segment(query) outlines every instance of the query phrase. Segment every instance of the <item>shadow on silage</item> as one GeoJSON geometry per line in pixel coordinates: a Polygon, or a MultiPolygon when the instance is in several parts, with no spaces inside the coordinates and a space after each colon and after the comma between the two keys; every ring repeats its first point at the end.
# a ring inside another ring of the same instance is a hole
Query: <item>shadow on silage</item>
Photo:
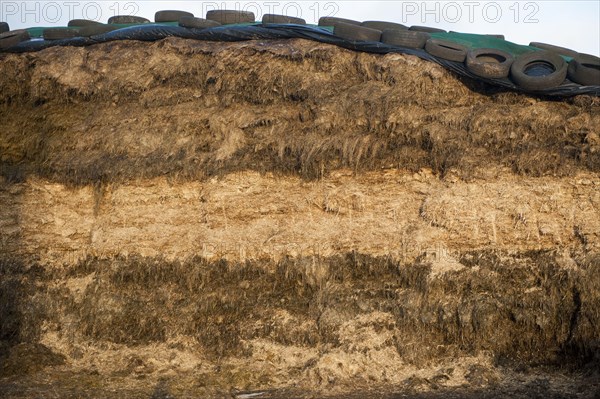
{"type": "Polygon", "coordinates": [[[7,233],[0,237],[0,376],[10,375],[21,372],[25,373],[35,368],[36,362],[14,362],[28,352],[37,352],[43,356],[43,349],[34,345],[39,335],[39,326],[43,317],[39,310],[38,303],[30,300],[35,291],[35,283],[40,274],[39,267],[28,268],[23,260],[15,254],[15,250],[19,247],[21,239],[20,233],[21,215],[18,197],[18,188],[13,195],[6,195],[12,190],[14,185],[23,182],[25,178],[25,172],[21,164],[13,164],[2,159],[0,163],[0,194],[3,202],[0,208],[0,219],[6,224],[14,226],[16,233],[7,233]]]}
{"type": "MultiPolygon", "coordinates": [[[[43,270],[35,266],[28,267],[22,262],[6,258],[0,260],[0,377],[29,374],[41,370],[45,367],[64,364],[65,357],[54,352],[49,348],[38,342],[43,322],[55,319],[50,314],[45,299],[39,292],[39,286],[43,277],[43,270]]],[[[47,295],[52,295],[53,290],[48,290],[47,295]]]]}
{"type": "Polygon", "coordinates": [[[55,323],[61,311],[55,307],[57,301],[47,301],[57,293],[54,288],[46,287],[49,277],[43,268],[35,263],[35,255],[22,253],[21,243],[22,213],[20,196],[23,189],[19,184],[25,181],[27,174],[23,163],[12,163],[2,160],[0,164],[0,194],[3,203],[0,209],[0,219],[6,226],[0,241],[0,377],[33,373],[45,367],[64,364],[66,358],[39,342],[43,323],[55,323]]]}

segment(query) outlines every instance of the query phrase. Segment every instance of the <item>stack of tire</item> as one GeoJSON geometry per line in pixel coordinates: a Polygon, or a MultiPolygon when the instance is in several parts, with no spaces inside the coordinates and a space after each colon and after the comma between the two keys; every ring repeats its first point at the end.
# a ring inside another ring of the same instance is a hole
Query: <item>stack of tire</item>
{"type": "Polygon", "coordinates": [[[91,20],[83,19],[76,19],[69,21],[68,26],[66,27],[48,28],[43,30],[43,38],[46,40],[57,40],[68,39],[76,37],[89,37],[106,33],[119,29],[121,25],[144,24],[151,23],[148,19],[142,17],[126,15],[118,15],[109,18],[107,24],[91,20]]]}
{"type": "Polygon", "coordinates": [[[466,67],[470,72],[478,77],[492,79],[510,78],[517,86],[530,91],[539,91],[556,87],[561,85],[567,77],[573,82],[583,85],[600,85],[600,58],[585,54],[580,54],[570,50],[550,45],[540,46],[540,43],[533,43],[529,45],[541,50],[525,53],[515,58],[510,54],[501,50],[492,48],[479,48],[469,49],[459,44],[448,41],[431,39],[427,43],[425,48],[431,54],[449,60],[459,62],[465,62],[466,67]],[[565,61],[565,57],[571,58],[570,62],[565,61]]]}
{"type": "Polygon", "coordinates": [[[366,41],[381,42],[392,45],[406,48],[419,49],[424,48],[427,41],[431,38],[430,33],[435,32],[444,32],[443,30],[435,28],[417,26],[409,27],[402,24],[384,21],[368,21],[362,22],[348,19],[333,17],[321,17],[318,22],[319,26],[332,26],[334,35],[350,41],[366,41]]]}
{"type": "Polygon", "coordinates": [[[510,78],[518,87],[531,91],[539,91],[556,87],[562,85],[566,78],[581,85],[600,85],[600,58],[551,45],[540,46],[540,43],[533,43],[529,45],[540,49],[520,55],[515,58],[507,52],[493,48],[470,48],[451,41],[435,39],[429,39],[424,47],[427,52],[437,57],[451,61],[464,62],[467,70],[477,77],[488,79],[495,79],[510,78]],[[568,63],[565,57],[572,58],[568,63]]]}
{"type": "MultiPolygon", "coordinates": [[[[333,26],[334,35],[350,41],[379,41],[390,45],[413,49],[422,49],[439,59],[465,64],[466,69],[478,78],[489,79],[497,79],[510,78],[518,87],[531,91],[539,91],[560,86],[567,78],[573,82],[583,85],[600,85],[600,58],[591,55],[581,54],[566,48],[535,42],[529,44],[536,49],[515,58],[507,52],[493,48],[470,48],[450,40],[432,38],[430,33],[446,32],[437,28],[422,26],[414,26],[408,27],[400,24],[383,21],[370,21],[362,22],[339,18],[324,17],[319,20],[319,26],[333,26]]],[[[490,35],[503,40],[503,35],[490,35]]]]}

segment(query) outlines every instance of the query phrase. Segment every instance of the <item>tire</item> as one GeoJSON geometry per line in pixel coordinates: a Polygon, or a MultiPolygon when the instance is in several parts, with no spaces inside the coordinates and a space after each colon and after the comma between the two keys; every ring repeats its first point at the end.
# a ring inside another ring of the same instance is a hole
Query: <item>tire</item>
{"type": "Polygon", "coordinates": [[[16,30],[0,33],[0,50],[7,49],[16,45],[22,42],[30,39],[29,33],[25,30],[21,29],[20,30],[16,30]]]}
{"type": "Polygon", "coordinates": [[[366,21],[361,24],[361,26],[367,27],[372,29],[376,29],[381,31],[390,30],[408,30],[408,27],[402,24],[383,21],[366,21]]]}
{"type": "Polygon", "coordinates": [[[446,33],[446,31],[442,29],[425,26],[412,26],[408,28],[408,30],[413,31],[423,32],[430,33],[446,33]]]}
{"type": "Polygon", "coordinates": [[[68,39],[81,36],[77,28],[70,28],[59,27],[55,28],[48,28],[44,29],[42,33],[44,40],[57,40],[68,39]]]}
{"type": "Polygon", "coordinates": [[[424,32],[412,31],[404,30],[406,31],[398,30],[385,30],[382,34],[381,41],[386,44],[408,48],[418,49],[422,49],[430,38],[429,34],[424,32]]]}
{"type": "Polygon", "coordinates": [[[0,22],[0,33],[2,33],[10,31],[10,29],[8,23],[4,22],[0,22]]]}
{"type": "Polygon", "coordinates": [[[306,25],[306,21],[301,18],[291,17],[283,15],[271,14],[264,14],[262,20],[262,24],[289,24],[306,25]]]}
{"type": "Polygon", "coordinates": [[[79,36],[86,37],[94,36],[103,34],[120,28],[115,26],[109,25],[101,24],[99,25],[91,25],[78,28],[79,36]]]}
{"type": "Polygon", "coordinates": [[[108,24],[141,24],[150,23],[151,21],[145,18],[136,16],[126,15],[119,15],[111,17],[108,20],[108,24]]]}
{"type": "Polygon", "coordinates": [[[510,75],[513,82],[523,89],[535,91],[547,89],[559,86],[565,80],[567,73],[567,64],[561,56],[551,51],[542,50],[524,54],[516,58],[511,67],[510,75]],[[535,76],[526,74],[529,70],[537,66],[551,67],[552,72],[548,74],[535,76]]]}
{"type": "Polygon", "coordinates": [[[221,24],[215,21],[201,18],[191,17],[183,17],[179,19],[179,26],[187,28],[203,29],[212,27],[221,26],[221,24]]]}
{"type": "Polygon", "coordinates": [[[598,57],[586,54],[580,54],[570,62],[568,66],[568,76],[570,80],[578,84],[591,86],[592,85],[600,86],[600,58],[598,57]]]}
{"type": "Polygon", "coordinates": [[[468,70],[479,77],[488,78],[504,78],[508,76],[514,59],[509,53],[497,49],[489,48],[480,48],[478,49],[468,50],[466,58],[466,66],[468,70]]]}
{"type": "Polygon", "coordinates": [[[343,23],[355,25],[361,25],[361,22],[359,21],[347,19],[334,17],[321,17],[318,22],[318,26],[334,26],[338,23],[343,23]]]}
{"type": "Polygon", "coordinates": [[[544,50],[551,51],[560,55],[566,56],[568,57],[575,58],[579,53],[573,50],[566,48],[545,43],[537,42],[532,42],[528,45],[534,47],[544,50]]]}
{"type": "Polygon", "coordinates": [[[344,39],[352,41],[380,41],[382,32],[378,30],[360,26],[353,24],[349,24],[341,22],[337,22],[334,26],[333,34],[344,39]]]}
{"type": "Polygon", "coordinates": [[[454,42],[438,39],[432,39],[434,38],[428,40],[425,46],[425,50],[430,54],[439,58],[451,61],[460,62],[464,62],[468,51],[467,47],[454,42]]]}
{"type": "Polygon", "coordinates": [[[194,17],[194,14],[185,11],[173,10],[162,10],[157,12],[156,12],[154,17],[154,21],[158,23],[163,22],[177,22],[180,18],[185,17],[194,17]]]}
{"type": "Polygon", "coordinates": [[[255,17],[254,13],[246,11],[228,10],[209,10],[206,15],[206,19],[211,20],[218,22],[223,25],[234,24],[247,23],[251,23],[255,22],[255,17]]]}
{"type": "Polygon", "coordinates": [[[81,27],[92,26],[105,25],[100,22],[84,19],[74,19],[69,21],[67,26],[70,27],[81,27]]]}

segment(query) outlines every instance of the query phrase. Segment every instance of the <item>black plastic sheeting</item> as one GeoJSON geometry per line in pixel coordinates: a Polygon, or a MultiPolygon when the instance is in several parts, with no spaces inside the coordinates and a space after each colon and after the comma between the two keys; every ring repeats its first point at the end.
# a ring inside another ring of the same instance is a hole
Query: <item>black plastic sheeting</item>
{"type": "Polygon", "coordinates": [[[499,79],[483,78],[473,74],[462,63],[450,61],[435,57],[420,49],[413,49],[390,45],[381,42],[349,41],[333,35],[328,30],[310,26],[285,24],[271,24],[267,25],[225,26],[203,29],[190,29],[176,26],[144,25],[129,27],[91,37],[80,37],[61,40],[32,40],[24,42],[3,51],[17,53],[38,51],[55,46],[84,46],[118,40],[156,41],[172,36],[189,39],[213,41],[239,41],[302,38],[335,45],[352,50],[377,54],[398,53],[413,55],[426,60],[437,63],[459,75],[464,76],[498,86],[517,91],[556,97],[566,97],[584,94],[600,96],[600,86],[582,86],[567,80],[557,87],[538,91],[530,91],[520,88],[507,78],[499,79]]]}

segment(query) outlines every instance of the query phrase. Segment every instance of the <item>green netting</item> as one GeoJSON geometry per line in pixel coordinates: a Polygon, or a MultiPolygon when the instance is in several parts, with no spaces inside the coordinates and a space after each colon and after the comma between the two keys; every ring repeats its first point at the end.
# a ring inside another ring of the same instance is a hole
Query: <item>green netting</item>
{"type": "Polygon", "coordinates": [[[30,37],[35,38],[41,38],[43,35],[43,31],[46,29],[55,28],[58,26],[52,26],[50,27],[37,27],[27,28],[26,30],[29,34],[30,37]]]}
{"type": "MultiPolygon", "coordinates": [[[[451,33],[437,32],[435,33],[430,33],[432,38],[447,40],[463,45],[469,48],[492,48],[504,51],[510,54],[515,58],[523,54],[541,50],[535,47],[525,45],[521,45],[495,37],[487,35],[463,33],[451,33]]],[[[562,56],[566,61],[570,61],[572,57],[562,56]]]]}

